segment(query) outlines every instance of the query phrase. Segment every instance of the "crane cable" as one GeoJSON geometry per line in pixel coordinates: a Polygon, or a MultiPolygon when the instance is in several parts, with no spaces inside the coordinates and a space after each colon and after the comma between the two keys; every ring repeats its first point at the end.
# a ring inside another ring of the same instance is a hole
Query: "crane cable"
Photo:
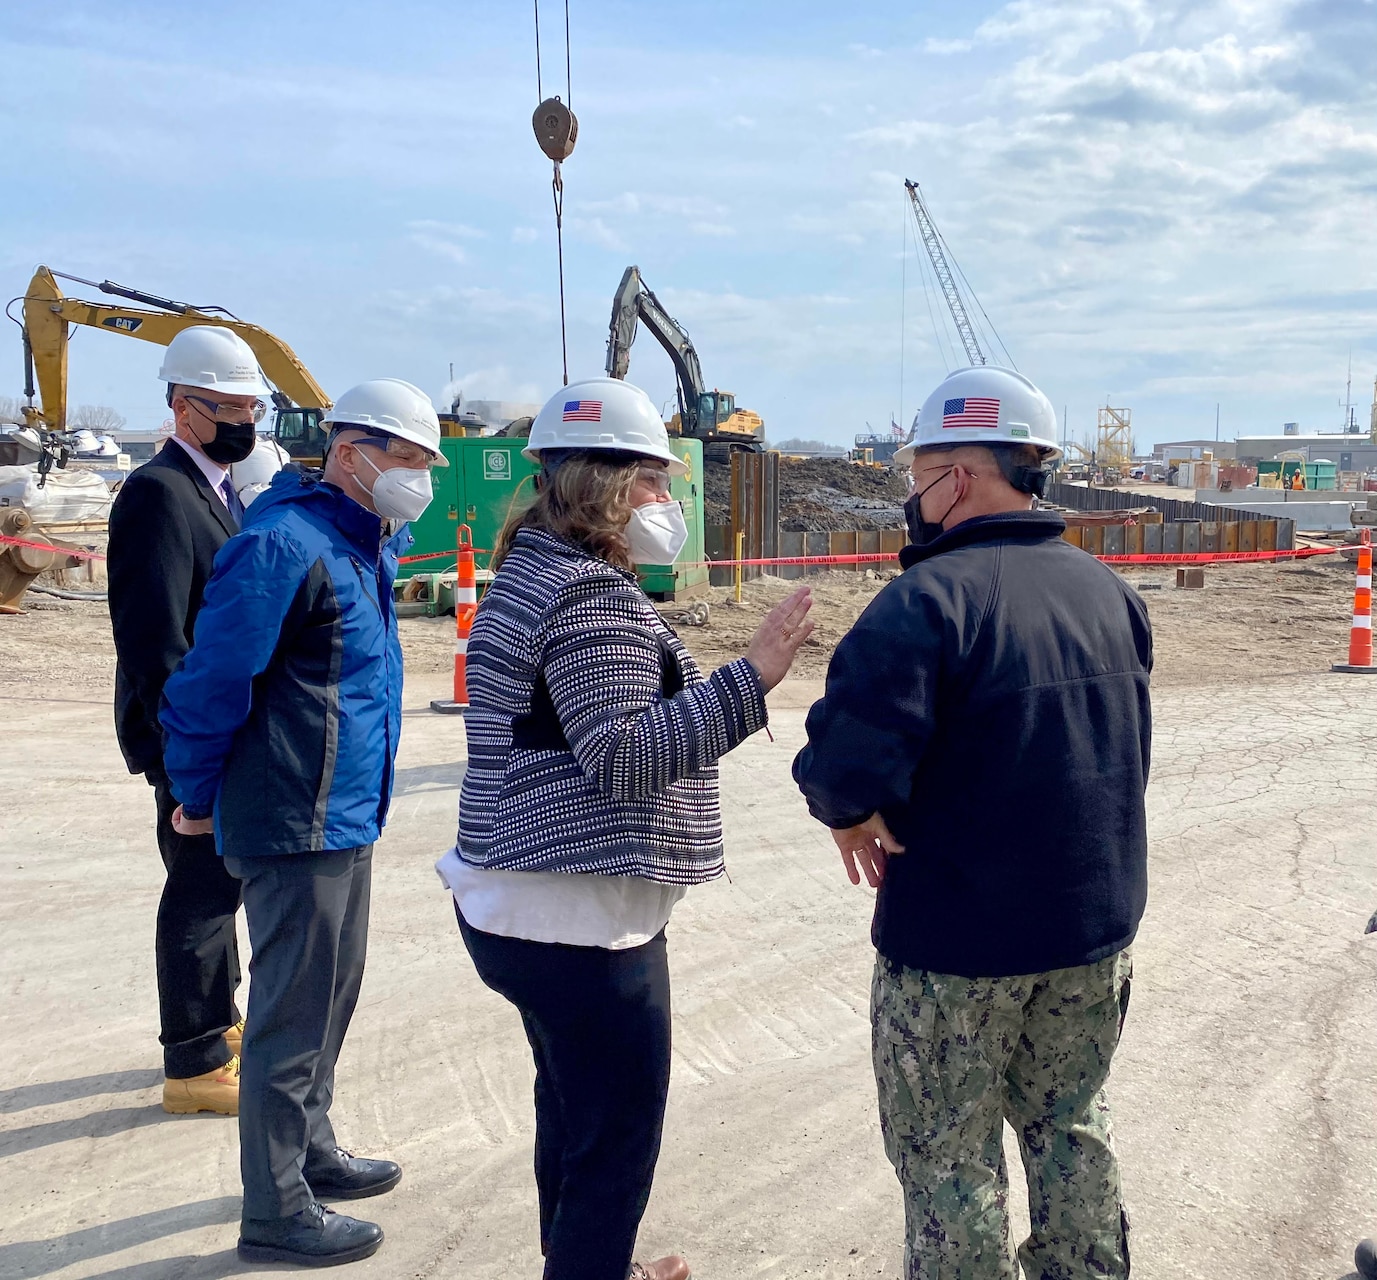
{"type": "Polygon", "coordinates": [[[566,95],[563,103],[556,97],[546,100],[543,94],[540,42],[539,0],[533,0],[534,6],[538,104],[533,121],[538,143],[553,163],[552,193],[555,218],[557,244],[563,383],[568,386],[567,329],[565,285],[562,240],[562,222],[564,195],[562,176],[562,161],[572,152],[577,135],[577,121],[571,110],[571,56],[569,0],[564,0],[566,63],[566,95]]]}
{"type": "MultiPolygon", "coordinates": [[[[899,397],[898,424],[902,426],[904,418],[905,348],[907,287],[906,276],[908,238],[908,210],[905,206],[902,211],[903,240],[901,254],[901,311],[900,344],[899,397]]],[[[906,196],[903,205],[908,205],[906,196]]]]}

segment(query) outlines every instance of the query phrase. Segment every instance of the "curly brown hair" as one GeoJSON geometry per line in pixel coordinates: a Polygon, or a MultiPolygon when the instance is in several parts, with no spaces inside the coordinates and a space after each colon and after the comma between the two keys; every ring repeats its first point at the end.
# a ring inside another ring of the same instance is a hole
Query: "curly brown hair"
{"type": "Polygon", "coordinates": [[[524,528],[541,529],[572,542],[617,567],[630,570],[633,566],[624,531],[631,514],[630,493],[645,459],[618,453],[587,451],[568,456],[552,471],[544,470],[538,475],[534,500],[528,506],[509,515],[497,540],[490,564],[496,571],[509,553],[517,533],[524,528]]]}

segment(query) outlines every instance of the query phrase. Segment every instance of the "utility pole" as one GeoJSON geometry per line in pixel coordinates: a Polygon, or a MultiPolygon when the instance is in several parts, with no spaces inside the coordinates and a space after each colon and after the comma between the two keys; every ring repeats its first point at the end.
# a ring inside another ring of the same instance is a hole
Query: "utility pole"
{"type": "Polygon", "coordinates": [[[1220,439],[1220,405],[1217,401],[1216,408],[1216,429],[1215,440],[1217,444],[1220,439]]]}
{"type": "Polygon", "coordinates": [[[1067,425],[1067,407],[1064,403],[1063,414],[1063,435],[1062,448],[1063,458],[1065,458],[1068,444],[1067,425]]]}

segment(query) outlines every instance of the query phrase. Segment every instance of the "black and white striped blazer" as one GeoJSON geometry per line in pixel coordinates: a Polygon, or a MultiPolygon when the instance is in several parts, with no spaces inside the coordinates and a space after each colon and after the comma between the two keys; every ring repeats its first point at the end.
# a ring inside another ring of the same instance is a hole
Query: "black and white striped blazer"
{"type": "Polygon", "coordinates": [[[465,861],[483,868],[634,875],[672,884],[699,884],[723,872],[723,850],[717,767],[719,758],[767,723],[764,691],[757,674],[743,657],[704,677],[687,649],[660,618],[633,576],[548,531],[525,529],[520,532],[477,611],[468,647],[468,766],[461,790],[458,849],[465,861]]]}

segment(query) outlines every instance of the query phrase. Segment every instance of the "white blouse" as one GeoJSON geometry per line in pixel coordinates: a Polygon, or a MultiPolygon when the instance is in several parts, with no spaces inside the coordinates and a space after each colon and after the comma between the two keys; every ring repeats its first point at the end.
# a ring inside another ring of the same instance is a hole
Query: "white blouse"
{"type": "Polygon", "coordinates": [[[666,884],[641,877],[578,873],[490,870],[465,863],[453,847],[436,864],[436,873],[452,894],[466,922],[477,931],[526,940],[620,950],[640,946],[653,939],[668,922],[673,906],[688,892],[686,886],[666,884]]]}

